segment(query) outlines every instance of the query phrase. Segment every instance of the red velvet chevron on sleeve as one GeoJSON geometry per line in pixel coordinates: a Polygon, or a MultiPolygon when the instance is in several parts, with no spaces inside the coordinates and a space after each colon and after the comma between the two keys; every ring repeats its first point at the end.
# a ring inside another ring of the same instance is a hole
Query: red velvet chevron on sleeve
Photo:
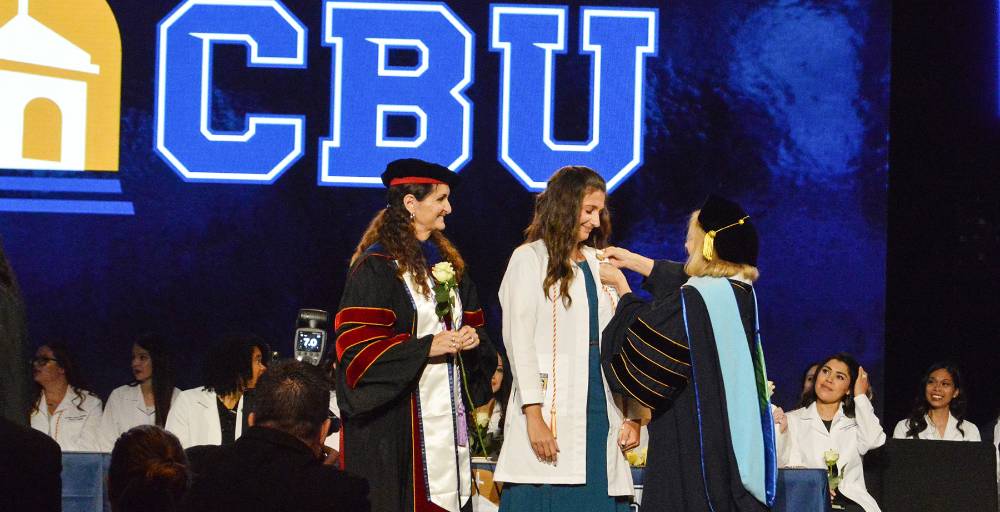
{"type": "Polygon", "coordinates": [[[390,337],[393,334],[391,328],[387,327],[368,325],[361,325],[342,332],[336,341],[337,357],[338,361],[342,358],[345,351],[351,347],[358,344],[374,341],[390,337]]]}
{"type": "Polygon", "coordinates": [[[348,365],[345,371],[345,379],[347,384],[352,388],[356,387],[357,383],[369,368],[388,350],[409,338],[409,334],[403,333],[393,337],[371,342],[363,348],[356,354],[348,365]]]}
{"type": "Polygon", "coordinates": [[[481,309],[473,311],[463,311],[463,325],[469,326],[475,328],[480,328],[484,326],[485,322],[484,311],[481,309]]]}
{"type": "Polygon", "coordinates": [[[339,330],[343,324],[349,324],[376,325],[379,326],[390,327],[395,323],[396,315],[392,310],[384,308],[366,307],[348,307],[343,309],[336,315],[334,329],[339,330]]]}

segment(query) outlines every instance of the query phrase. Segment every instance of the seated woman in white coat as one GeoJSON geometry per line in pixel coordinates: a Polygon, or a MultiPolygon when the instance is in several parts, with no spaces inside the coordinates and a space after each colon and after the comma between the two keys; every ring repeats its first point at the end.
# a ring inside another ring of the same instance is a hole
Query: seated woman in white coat
{"type": "Polygon", "coordinates": [[[817,372],[813,388],[806,400],[808,406],[786,413],[777,437],[779,465],[783,467],[801,467],[827,469],[825,452],[836,452],[838,473],[842,478],[838,488],[831,492],[834,507],[850,511],[880,512],[880,507],[866,489],[862,457],[865,453],[884,444],[886,437],[869,398],[865,395],[870,388],[868,375],[852,356],[841,353],[825,359],[817,372]]]}
{"type": "Polygon", "coordinates": [[[185,448],[202,445],[231,445],[240,437],[243,421],[243,398],[244,392],[255,387],[257,381],[266,369],[264,357],[270,355],[269,347],[255,335],[230,334],[226,336],[209,352],[205,364],[204,386],[182,391],[172,405],[167,418],[165,429],[174,434],[185,448]]]}
{"type": "Polygon", "coordinates": [[[171,404],[180,392],[174,385],[173,369],[166,342],[160,335],[149,333],[139,337],[132,347],[131,368],[133,381],[112,391],[105,406],[100,429],[100,440],[103,451],[110,453],[117,439],[131,428],[141,425],[154,425],[164,428],[171,404]]]}
{"type": "MultiPolygon", "coordinates": [[[[512,382],[510,377],[510,373],[506,371],[507,364],[502,353],[497,352],[497,364],[490,381],[492,396],[487,403],[473,411],[472,417],[477,425],[485,424],[485,432],[489,435],[502,435],[502,422],[504,407],[510,395],[512,382]]],[[[473,456],[488,456],[481,453],[474,453],[473,456]]]]}
{"type": "Polygon", "coordinates": [[[981,435],[976,425],[965,419],[967,396],[963,391],[960,370],[954,365],[944,362],[939,362],[932,365],[925,373],[921,381],[919,392],[909,417],[897,423],[892,437],[899,439],[911,439],[961,441],[981,441],[981,435]]]}
{"type": "Polygon", "coordinates": [[[543,511],[628,511],[633,488],[629,465],[622,452],[638,445],[641,411],[637,408],[628,415],[611,394],[600,364],[601,333],[614,313],[611,294],[601,288],[597,249],[606,246],[611,221],[605,205],[606,183],[590,168],[573,166],[560,169],[549,180],[545,191],[537,196],[533,221],[526,231],[526,242],[513,252],[498,293],[503,310],[502,331],[514,383],[504,424],[504,438],[494,478],[505,483],[499,510],[520,512],[543,511]]]}
{"type": "Polygon", "coordinates": [[[52,343],[39,347],[31,361],[34,385],[34,398],[29,412],[31,427],[49,435],[59,444],[62,451],[100,451],[100,446],[98,434],[102,415],[102,402],[97,396],[86,389],[72,356],[66,345],[52,343]]]}

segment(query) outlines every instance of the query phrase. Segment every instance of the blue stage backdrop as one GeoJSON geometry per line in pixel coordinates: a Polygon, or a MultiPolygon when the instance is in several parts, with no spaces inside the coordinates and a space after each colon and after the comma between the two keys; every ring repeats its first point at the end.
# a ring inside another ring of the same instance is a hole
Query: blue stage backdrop
{"type": "Polygon", "coordinates": [[[712,2],[698,0],[505,4],[478,2],[397,2],[160,0],[139,4],[125,0],[0,0],[0,225],[0,233],[26,297],[32,346],[61,339],[76,349],[97,390],[104,394],[129,379],[129,345],[142,331],[161,331],[176,344],[181,387],[198,385],[201,353],[223,331],[255,331],[287,356],[297,308],[336,309],[352,249],[372,215],[385,203],[376,178],[390,159],[413,156],[446,164],[464,176],[446,230],[465,256],[489,312],[493,337],[499,338],[496,292],[510,252],[521,242],[536,192],[558,166],[583,163],[600,171],[612,186],[613,243],[655,257],[682,259],[686,216],[712,191],[745,204],[761,233],[761,321],[770,374],[778,384],[779,404],[795,401],[804,364],[824,354],[844,350],[856,353],[879,381],[883,355],[889,62],[889,6],[875,0],[712,2]]]}

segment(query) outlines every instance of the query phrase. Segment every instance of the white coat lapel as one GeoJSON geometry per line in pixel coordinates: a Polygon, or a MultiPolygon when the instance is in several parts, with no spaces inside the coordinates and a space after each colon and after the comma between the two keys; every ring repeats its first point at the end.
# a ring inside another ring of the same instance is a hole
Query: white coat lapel
{"type": "MultiPolygon", "coordinates": [[[[808,422],[809,428],[829,438],[830,432],[826,428],[821,417],[818,413],[816,402],[812,402],[806,412],[805,418],[808,422]]],[[[834,419],[836,421],[836,415],[834,419]]]]}
{"type": "Polygon", "coordinates": [[[221,426],[218,413],[217,400],[217,394],[213,391],[204,390],[198,395],[196,403],[198,408],[197,413],[203,417],[209,427],[208,432],[210,437],[219,439],[213,444],[221,444],[221,426]]]}
{"type": "Polygon", "coordinates": [[[137,385],[133,386],[132,393],[126,395],[126,399],[130,402],[128,405],[133,407],[141,413],[141,417],[147,416],[147,412],[145,406],[145,401],[142,395],[141,385],[137,385]]]}

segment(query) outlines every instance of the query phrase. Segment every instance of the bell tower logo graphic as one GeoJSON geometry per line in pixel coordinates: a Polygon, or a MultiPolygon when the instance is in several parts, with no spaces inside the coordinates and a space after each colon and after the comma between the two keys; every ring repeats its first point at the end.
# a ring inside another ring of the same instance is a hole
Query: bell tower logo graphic
{"type": "Polygon", "coordinates": [[[131,202],[79,199],[79,195],[121,193],[121,186],[114,174],[119,168],[121,84],[121,39],[116,19],[105,0],[0,0],[0,162],[0,211],[133,214],[131,202]],[[53,198],[52,193],[69,193],[74,196],[53,198]]]}

